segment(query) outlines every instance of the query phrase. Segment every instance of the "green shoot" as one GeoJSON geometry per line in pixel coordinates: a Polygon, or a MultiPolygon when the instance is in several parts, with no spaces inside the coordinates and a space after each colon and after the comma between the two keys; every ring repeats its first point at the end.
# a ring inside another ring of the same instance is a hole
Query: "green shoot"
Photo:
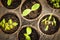
{"type": "Polygon", "coordinates": [[[30,36],[28,36],[32,33],[32,29],[29,27],[26,28],[26,33],[24,33],[24,35],[26,39],[27,40],[31,40],[30,36]]]}
{"type": "Polygon", "coordinates": [[[51,13],[49,17],[47,17],[40,22],[44,23],[46,26],[45,30],[46,32],[49,28],[50,23],[52,26],[56,26],[56,21],[54,17],[53,16],[53,21],[51,21],[52,17],[52,15],[51,13]]]}
{"type": "Polygon", "coordinates": [[[13,26],[17,26],[19,24],[17,22],[13,22],[12,24],[13,26]]]}
{"type": "Polygon", "coordinates": [[[11,20],[10,18],[7,23],[5,19],[4,19],[0,22],[0,26],[6,30],[10,30],[17,26],[19,24],[17,22],[13,22],[12,18],[11,20]]]}
{"type": "Polygon", "coordinates": [[[50,0],[50,1],[53,5],[53,7],[60,8],[60,0],[50,0]]]}
{"type": "Polygon", "coordinates": [[[28,34],[24,34],[26,39],[27,40],[31,40],[30,36],[28,34]]]}
{"type": "Polygon", "coordinates": [[[12,0],[7,0],[7,5],[10,6],[12,2],[12,0]]]}
{"type": "Polygon", "coordinates": [[[53,22],[55,25],[56,27],[56,22],[55,18],[53,18],[53,22]]]}
{"type": "Polygon", "coordinates": [[[46,32],[49,28],[48,24],[45,29],[46,32]]]}
{"type": "Polygon", "coordinates": [[[37,3],[33,5],[31,9],[33,11],[37,10],[40,6],[41,5],[37,3]]]}
{"type": "Polygon", "coordinates": [[[23,12],[22,16],[24,16],[28,15],[31,11],[30,9],[25,9],[23,12]]]}
{"type": "Polygon", "coordinates": [[[46,21],[47,19],[46,17],[43,21],[42,19],[42,22],[46,21]]]}
{"type": "Polygon", "coordinates": [[[4,18],[0,23],[0,27],[1,26],[1,24],[4,29],[4,25],[6,21],[5,20],[4,18]]]}
{"type": "Polygon", "coordinates": [[[52,17],[52,15],[51,13],[48,19],[48,21],[50,21],[52,17]]]}
{"type": "Polygon", "coordinates": [[[29,36],[32,32],[32,31],[30,27],[28,27],[26,28],[26,32],[29,36]]]}
{"type": "Polygon", "coordinates": [[[22,14],[22,16],[26,16],[32,11],[33,11],[37,10],[40,6],[41,5],[37,3],[35,4],[30,8],[32,9],[25,9],[22,14]]]}
{"type": "Polygon", "coordinates": [[[10,20],[9,18],[8,23],[11,24],[13,23],[11,18],[10,20]]]}

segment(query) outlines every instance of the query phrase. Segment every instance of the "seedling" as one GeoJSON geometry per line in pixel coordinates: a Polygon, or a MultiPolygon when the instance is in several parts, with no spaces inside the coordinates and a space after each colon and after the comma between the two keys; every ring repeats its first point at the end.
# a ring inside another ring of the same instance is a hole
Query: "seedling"
{"type": "Polygon", "coordinates": [[[60,0],[50,0],[50,3],[52,3],[54,7],[59,8],[60,8],[60,0]]]}
{"type": "Polygon", "coordinates": [[[50,23],[52,26],[56,26],[56,21],[54,17],[51,16],[53,15],[51,13],[50,16],[42,20],[42,24],[43,22],[46,26],[45,31],[48,31],[50,23]],[[53,21],[51,21],[52,17],[53,19],[53,21]]]}
{"type": "Polygon", "coordinates": [[[24,33],[24,35],[26,39],[27,40],[31,40],[31,37],[28,35],[31,35],[32,31],[33,30],[29,27],[26,28],[26,33],[24,33]]]}
{"type": "Polygon", "coordinates": [[[0,26],[6,30],[10,30],[17,26],[19,24],[17,22],[13,22],[12,19],[9,19],[7,23],[5,19],[4,19],[0,22],[0,26]]]}
{"type": "Polygon", "coordinates": [[[35,4],[30,8],[32,9],[25,9],[23,12],[22,16],[26,16],[32,11],[33,11],[37,10],[40,6],[41,5],[37,3],[35,4]]]}
{"type": "Polygon", "coordinates": [[[7,5],[10,6],[12,2],[12,0],[7,0],[7,5]]]}

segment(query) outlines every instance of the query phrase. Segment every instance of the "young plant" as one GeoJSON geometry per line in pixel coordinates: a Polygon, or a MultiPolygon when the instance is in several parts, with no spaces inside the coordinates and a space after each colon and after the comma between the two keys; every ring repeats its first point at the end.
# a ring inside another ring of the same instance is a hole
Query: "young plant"
{"type": "Polygon", "coordinates": [[[32,9],[25,9],[22,14],[22,16],[26,16],[32,11],[33,11],[37,10],[40,6],[41,5],[37,3],[35,4],[30,8],[32,9]]]}
{"type": "Polygon", "coordinates": [[[50,0],[50,1],[53,5],[54,7],[59,8],[60,8],[60,0],[50,0]]]}
{"type": "Polygon", "coordinates": [[[17,22],[13,22],[12,19],[9,19],[7,23],[5,19],[4,19],[0,22],[0,26],[6,30],[10,30],[17,26],[19,24],[17,22]]]}
{"type": "Polygon", "coordinates": [[[7,5],[10,6],[12,2],[12,0],[7,0],[7,5]]]}
{"type": "Polygon", "coordinates": [[[24,33],[24,35],[26,39],[27,40],[31,40],[31,37],[29,36],[32,32],[32,29],[29,27],[26,28],[26,33],[24,33]]]}
{"type": "Polygon", "coordinates": [[[56,26],[56,21],[54,17],[51,16],[53,15],[51,13],[50,16],[42,20],[42,24],[43,22],[46,26],[45,31],[48,31],[50,23],[52,26],[56,26]],[[51,21],[52,17],[53,19],[53,21],[51,21]]]}

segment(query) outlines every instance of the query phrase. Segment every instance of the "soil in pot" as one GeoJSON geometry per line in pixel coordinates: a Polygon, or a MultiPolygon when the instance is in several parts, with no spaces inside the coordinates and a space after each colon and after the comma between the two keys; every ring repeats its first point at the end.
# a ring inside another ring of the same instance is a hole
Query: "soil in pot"
{"type": "Polygon", "coordinates": [[[20,24],[19,18],[14,14],[12,13],[7,12],[9,13],[7,13],[1,17],[0,22],[0,26],[3,32],[9,34],[11,34],[15,32],[18,28],[20,24]]]}
{"type": "Polygon", "coordinates": [[[19,32],[18,37],[18,39],[21,40],[39,40],[39,36],[40,37],[36,30],[33,28],[29,27],[25,27],[19,32]]]}
{"type": "Polygon", "coordinates": [[[21,0],[1,0],[1,2],[3,5],[5,7],[9,9],[14,9],[18,7],[21,3],[21,0]]]}
{"type": "Polygon", "coordinates": [[[39,26],[42,32],[49,35],[53,34],[57,32],[59,28],[59,21],[57,17],[53,15],[48,15],[44,16],[41,20],[40,19],[39,26]]]}
{"type": "Polygon", "coordinates": [[[41,5],[38,0],[27,0],[23,4],[21,9],[22,15],[24,12],[22,11],[27,10],[26,12],[28,15],[23,16],[24,18],[26,18],[26,19],[34,19],[37,18],[41,13],[42,8],[41,5]],[[35,7],[34,7],[36,10],[34,10],[32,8],[33,5],[35,5],[35,7]],[[27,12],[29,12],[29,14],[27,12]],[[29,11],[29,10],[31,10],[29,11]],[[28,9],[28,10],[27,9],[28,9]],[[32,10],[33,10],[33,11],[32,10]]]}
{"type": "Polygon", "coordinates": [[[53,8],[58,9],[60,9],[60,0],[47,0],[48,4],[53,8]]]}

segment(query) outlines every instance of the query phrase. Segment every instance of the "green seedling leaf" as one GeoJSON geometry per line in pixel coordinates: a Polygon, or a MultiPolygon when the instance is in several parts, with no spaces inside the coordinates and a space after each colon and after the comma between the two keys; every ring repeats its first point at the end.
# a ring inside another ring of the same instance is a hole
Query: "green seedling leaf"
{"type": "Polygon", "coordinates": [[[27,26],[26,31],[29,36],[32,32],[32,29],[29,27],[28,28],[27,26]]]}
{"type": "Polygon", "coordinates": [[[51,2],[55,2],[55,0],[51,0],[51,2]]]}
{"type": "Polygon", "coordinates": [[[46,18],[41,21],[44,22],[48,19],[46,18]]]}
{"type": "Polygon", "coordinates": [[[54,25],[54,22],[52,22],[52,25],[54,25]]]}
{"type": "Polygon", "coordinates": [[[2,24],[2,28],[6,27],[5,26],[5,24],[2,24]]]}
{"type": "Polygon", "coordinates": [[[12,0],[7,0],[7,5],[10,6],[12,2],[12,0]]]}
{"type": "Polygon", "coordinates": [[[31,40],[30,36],[28,34],[24,34],[24,35],[26,38],[26,40],[31,40]]]}
{"type": "Polygon", "coordinates": [[[59,3],[60,1],[60,0],[57,0],[55,1],[59,3]]]}
{"type": "Polygon", "coordinates": [[[56,27],[56,22],[55,18],[53,18],[53,22],[55,25],[56,27]]]}
{"type": "Polygon", "coordinates": [[[46,26],[48,20],[46,20],[45,23],[46,26]]]}
{"type": "Polygon", "coordinates": [[[0,27],[1,25],[3,29],[4,28],[5,20],[4,18],[0,23],[0,27]]]}
{"type": "Polygon", "coordinates": [[[8,23],[5,23],[5,30],[10,30],[9,25],[8,23]]]}
{"type": "Polygon", "coordinates": [[[41,5],[37,3],[33,5],[31,9],[33,11],[37,10],[40,6],[41,5]]]}
{"type": "Polygon", "coordinates": [[[4,24],[5,24],[5,20],[4,18],[1,22],[4,24]]]}
{"type": "Polygon", "coordinates": [[[50,21],[52,17],[52,15],[51,13],[48,19],[48,21],[50,21]]]}
{"type": "Polygon", "coordinates": [[[25,9],[23,12],[22,16],[26,16],[32,11],[29,9],[25,9]]]}
{"type": "Polygon", "coordinates": [[[46,32],[49,28],[48,24],[45,29],[46,32]]]}
{"type": "Polygon", "coordinates": [[[8,23],[11,24],[13,23],[11,18],[10,20],[9,18],[8,23]]]}
{"type": "Polygon", "coordinates": [[[9,28],[12,29],[13,29],[14,26],[13,25],[9,25],[9,28]]]}
{"type": "Polygon", "coordinates": [[[12,22],[14,23],[11,25],[16,26],[19,24],[17,22],[12,22]]]}

